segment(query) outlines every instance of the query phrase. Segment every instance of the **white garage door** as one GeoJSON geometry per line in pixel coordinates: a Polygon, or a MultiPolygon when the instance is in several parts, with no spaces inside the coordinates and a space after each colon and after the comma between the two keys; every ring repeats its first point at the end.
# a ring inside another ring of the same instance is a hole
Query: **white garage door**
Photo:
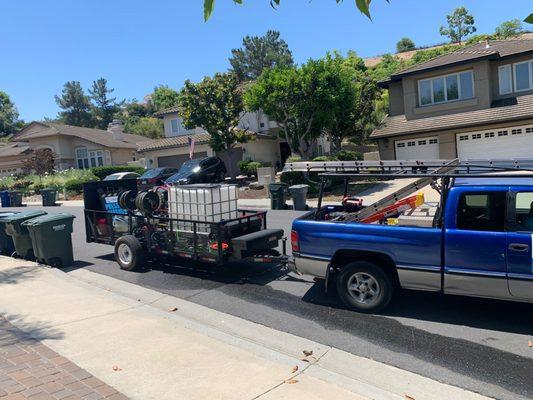
{"type": "Polygon", "coordinates": [[[439,158],[438,137],[427,137],[425,138],[421,138],[397,141],[395,141],[395,154],[397,160],[434,160],[439,158]]]}
{"type": "Polygon", "coordinates": [[[533,155],[533,126],[519,126],[508,128],[465,133],[456,135],[458,158],[463,159],[511,158],[519,158],[524,157],[531,158],[533,155]]]}

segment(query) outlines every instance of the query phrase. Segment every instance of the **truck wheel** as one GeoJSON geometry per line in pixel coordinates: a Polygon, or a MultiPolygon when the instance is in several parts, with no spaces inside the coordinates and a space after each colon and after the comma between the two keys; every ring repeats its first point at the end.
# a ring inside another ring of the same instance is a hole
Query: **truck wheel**
{"type": "Polygon", "coordinates": [[[130,235],[126,235],[119,238],[115,243],[115,251],[114,249],[115,258],[121,269],[131,271],[143,265],[145,253],[140,242],[135,236],[130,235]]]}
{"type": "Polygon", "coordinates": [[[349,264],[342,268],[336,279],[337,291],[344,304],[353,310],[366,313],[378,312],[385,308],[391,299],[393,294],[394,286],[389,276],[380,267],[373,263],[365,261],[358,261],[349,264]]]}

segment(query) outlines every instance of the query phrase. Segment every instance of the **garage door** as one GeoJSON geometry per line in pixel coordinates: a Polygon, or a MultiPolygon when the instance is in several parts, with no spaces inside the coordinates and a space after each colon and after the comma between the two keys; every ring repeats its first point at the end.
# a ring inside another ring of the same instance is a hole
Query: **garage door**
{"type": "Polygon", "coordinates": [[[465,133],[456,135],[458,158],[463,159],[511,158],[517,158],[524,157],[531,158],[533,151],[533,126],[517,126],[508,128],[465,133]]]}
{"type": "Polygon", "coordinates": [[[432,160],[439,159],[438,137],[427,137],[425,138],[421,138],[397,141],[395,141],[395,152],[397,160],[432,160]]]}
{"type": "MultiPolygon", "coordinates": [[[[158,163],[158,167],[170,167],[179,168],[185,161],[189,160],[189,154],[174,155],[158,157],[157,159],[158,163]]],[[[194,154],[194,158],[200,158],[207,157],[207,152],[198,152],[194,154]]]]}

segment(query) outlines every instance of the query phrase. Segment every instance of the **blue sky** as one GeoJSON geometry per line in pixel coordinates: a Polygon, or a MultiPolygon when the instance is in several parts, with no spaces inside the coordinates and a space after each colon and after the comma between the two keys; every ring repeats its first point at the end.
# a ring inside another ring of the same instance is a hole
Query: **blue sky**
{"type": "Polygon", "coordinates": [[[363,57],[394,51],[395,43],[403,36],[411,37],[418,46],[444,41],[437,30],[445,21],[445,16],[458,6],[465,5],[475,17],[478,32],[490,32],[503,21],[515,18],[522,19],[532,11],[530,1],[506,0],[505,5],[499,0],[391,0],[390,5],[384,0],[372,0],[372,22],[357,11],[352,0],[337,5],[334,0],[283,0],[278,10],[272,10],[268,0],[244,0],[245,6],[237,6],[230,0],[218,0],[213,18],[207,23],[203,22],[202,0],[22,0],[18,1],[0,0],[0,90],[6,91],[18,107],[21,117],[27,121],[56,116],[58,109],[53,99],[67,80],[79,80],[86,89],[98,77],[106,77],[118,98],[141,99],[157,85],[163,83],[179,90],[185,79],[198,80],[217,71],[226,71],[231,48],[240,47],[242,36],[262,34],[269,29],[278,29],[291,48],[297,62],[319,57],[332,50],[354,50],[363,57]]]}

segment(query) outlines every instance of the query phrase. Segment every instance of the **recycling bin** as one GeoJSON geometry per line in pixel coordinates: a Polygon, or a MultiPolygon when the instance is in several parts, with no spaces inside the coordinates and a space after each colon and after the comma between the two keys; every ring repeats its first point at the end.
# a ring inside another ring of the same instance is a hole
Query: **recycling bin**
{"type": "Polygon", "coordinates": [[[66,213],[58,213],[56,214],[47,214],[30,219],[22,223],[29,233],[34,251],[35,258],[39,262],[56,267],[65,267],[73,264],[73,249],[71,235],[73,231],[73,224],[74,216],[66,213]]]}
{"type": "Polygon", "coordinates": [[[269,188],[271,204],[271,210],[282,210],[287,208],[286,203],[287,185],[284,183],[270,183],[269,188]]]}
{"type": "Polygon", "coordinates": [[[13,212],[0,212],[0,254],[7,255],[12,255],[15,251],[14,244],[11,236],[7,235],[5,231],[5,223],[4,218],[13,215],[17,213],[13,212]]]}
{"type": "Polygon", "coordinates": [[[0,194],[0,198],[1,206],[4,207],[10,207],[10,199],[9,192],[7,191],[1,191],[0,194]]]}
{"type": "Polygon", "coordinates": [[[17,191],[11,191],[9,192],[10,206],[13,207],[21,207],[22,205],[22,193],[17,191]]]}
{"type": "Polygon", "coordinates": [[[303,211],[307,210],[306,198],[308,193],[309,185],[305,184],[298,184],[289,187],[289,191],[293,199],[293,209],[303,211]]]}
{"type": "Polygon", "coordinates": [[[40,193],[42,198],[42,205],[45,206],[56,206],[57,191],[58,190],[50,188],[46,188],[48,189],[41,189],[40,193]]]}
{"type": "Polygon", "coordinates": [[[6,234],[11,236],[14,244],[16,254],[20,257],[27,259],[34,259],[34,253],[31,239],[27,227],[23,226],[22,223],[27,220],[46,214],[46,212],[39,210],[29,210],[24,212],[19,213],[3,218],[5,225],[5,230],[6,234]]]}

